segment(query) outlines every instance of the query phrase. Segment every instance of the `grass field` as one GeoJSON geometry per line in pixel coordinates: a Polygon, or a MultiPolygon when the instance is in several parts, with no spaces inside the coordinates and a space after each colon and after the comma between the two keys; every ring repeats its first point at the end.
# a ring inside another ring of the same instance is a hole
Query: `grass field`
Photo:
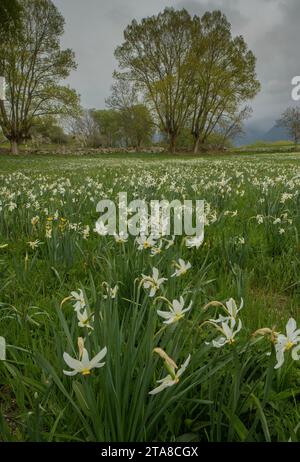
{"type": "Polygon", "coordinates": [[[284,349],[284,364],[277,370],[274,344],[290,318],[300,322],[300,153],[258,154],[201,157],[157,155],[58,157],[36,156],[0,156],[0,334],[6,341],[6,360],[0,362],[0,440],[29,441],[300,441],[300,362],[292,359],[291,353],[300,341],[300,335],[284,349]],[[140,249],[132,236],[120,243],[112,236],[99,236],[94,230],[97,218],[96,205],[103,198],[115,199],[119,191],[127,191],[129,198],[163,199],[204,199],[206,203],[205,240],[199,248],[188,248],[183,237],[162,239],[149,247],[140,249]],[[68,376],[63,371],[70,370],[63,353],[82,360],[83,342],[90,359],[106,347],[105,366],[68,376]],[[218,349],[213,342],[223,331],[218,315],[231,313],[230,326],[237,334],[218,349]],[[173,300],[181,300],[190,310],[169,325],[158,312],[171,310],[173,300]],[[151,298],[145,277],[151,275],[154,267],[166,279],[151,298]],[[191,268],[179,277],[172,277],[179,258],[191,264],[191,268]],[[166,375],[169,387],[156,394],[149,394],[166,375]],[[231,298],[244,307],[236,314],[228,309],[235,306],[231,298]],[[259,335],[251,335],[260,328],[270,328],[259,335]],[[186,362],[184,371],[178,367],[186,362]]]}

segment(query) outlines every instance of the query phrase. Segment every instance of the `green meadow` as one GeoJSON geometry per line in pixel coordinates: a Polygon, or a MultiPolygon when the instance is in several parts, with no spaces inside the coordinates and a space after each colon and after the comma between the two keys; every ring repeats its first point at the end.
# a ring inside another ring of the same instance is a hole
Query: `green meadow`
{"type": "Polygon", "coordinates": [[[240,153],[208,156],[137,154],[123,156],[118,154],[75,156],[0,156],[0,335],[5,341],[5,360],[0,362],[0,441],[256,441],[300,441],[299,416],[300,371],[298,357],[300,310],[300,172],[299,153],[240,153]],[[150,242],[140,241],[131,236],[108,236],[94,231],[99,215],[95,208],[100,199],[117,201],[118,192],[127,191],[129,199],[205,200],[205,236],[200,246],[190,245],[186,236],[160,236],[150,242]]]}

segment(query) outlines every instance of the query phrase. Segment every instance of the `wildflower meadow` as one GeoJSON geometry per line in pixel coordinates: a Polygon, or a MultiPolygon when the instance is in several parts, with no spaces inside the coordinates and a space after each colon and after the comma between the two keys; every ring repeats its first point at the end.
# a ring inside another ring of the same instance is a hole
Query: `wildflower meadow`
{"type": "Polygon", "coordinates": [[[1,156],[0,181],[0,441],[71,442],[232,442],[299,441],[300,341],[300,180],[299,153],[254,155],[243,154],[200,157],[133,154],[126,157],[120,154],[73,156],[1,156]],[[107,234],[105,224],[98,226],[97,203],[105,198],[115,202],[120,191],[126,191],[130,199],[203,200],[205,212],[204,236],[107,234]]]}

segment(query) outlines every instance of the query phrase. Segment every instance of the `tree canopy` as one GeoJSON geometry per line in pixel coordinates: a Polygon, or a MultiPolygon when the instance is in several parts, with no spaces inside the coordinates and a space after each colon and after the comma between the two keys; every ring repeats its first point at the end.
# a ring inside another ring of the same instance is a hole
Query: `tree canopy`
{"type": "Polygon", "coordinates": [[[6,138],[11,142],[13,152],[17,152],[17,145],[29,137],[31,126],[38,117],[54,115],[64,115],[75,112],[78,108],[79,98],[75,91],[61,84],[61,80],[65,79],[76,66],[73,51],[69,49],[61,50],[60,45],[60,39],[64,30],[64,19],[51,0],[20,0],[21,13],[20,18],[20,33],[16,36],[9,36],[0,46],[0,75],[6,76],[7,86],[7,102],[0,102],[0,125],[6,138]]]}
{"type": "Polygon", "coordinates": [[[166,8],[161,14],[143,19],[139,23],[135,20],[124,30],[124,42],[115,51],[121,73],[118,77],[135,85],[144,96],[146,102],[156,115],[158,124],[168,137],[170,151],[174,152],[176,139],[183,128],[188,126],[194,138],[194,151],[224,119],[233,118],[242,110],[241,105],[255,96],[259,90],[260,86],[255,73],[256,59],[241,36],[232,38],[230,23],[220,11],[216,11],[192,18],[185,9],[177,10],[166,8]]]}
{"type": "Polygon", "coordinates": [[[0,41],[2,42],[6,39],[10,32],[16,31],[20,27],[20,23],[21,7],[17,0],[1,0],[0,5],[0,41]]]}

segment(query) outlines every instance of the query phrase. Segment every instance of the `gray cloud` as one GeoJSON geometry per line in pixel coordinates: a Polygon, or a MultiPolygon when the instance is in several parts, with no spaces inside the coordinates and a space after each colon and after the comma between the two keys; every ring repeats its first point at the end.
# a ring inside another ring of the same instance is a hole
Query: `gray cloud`
{"type": "Polygon", "coordinates": [[[248,19],[237,6],[237,2],[234,0],[227,0],[226,2],[221,0],[206,1],[188,0],[187,1],[181,0],[175,6],[179,8],[184,8],[188,10],[192,15],[196,14],[201,16],[207,11],[220,10],[226,14],[232,25],[233,32],[239,34],[240,28],[245,26],[248,22],[248,19]]]}
{"type": "Polygon", "coordinates": [[[269,128],[287,106],[292,104],[291,97],[291,80],[294,75],[300,75],[300,51],[298,43],[298,34],[300,15],[300,0],[253,0],[249,2],[242,0],[138,0],[86,0],[53,0],[65,18],[66,24],[63,46],[72,48],[75,52],[78,65],[77,71],[72,73],[68,81],[81,95],[84,107],[105,107],[105,98],[109,95],[113,69],[117,66],[113,54],[114,50],[122,41],[124,28],[134,18],[139,19],[157,13],[167,6],[173,6],[177,8],[185,8],[192,14],[203,14],[206,10],[220,9],[225,13],[231,23],[234,34],[242,34],[249,46],[257,57],[257,69],[258,77],[262,84],[262,90],[252,103],[254,110],[251,125],[269,128]]]}

